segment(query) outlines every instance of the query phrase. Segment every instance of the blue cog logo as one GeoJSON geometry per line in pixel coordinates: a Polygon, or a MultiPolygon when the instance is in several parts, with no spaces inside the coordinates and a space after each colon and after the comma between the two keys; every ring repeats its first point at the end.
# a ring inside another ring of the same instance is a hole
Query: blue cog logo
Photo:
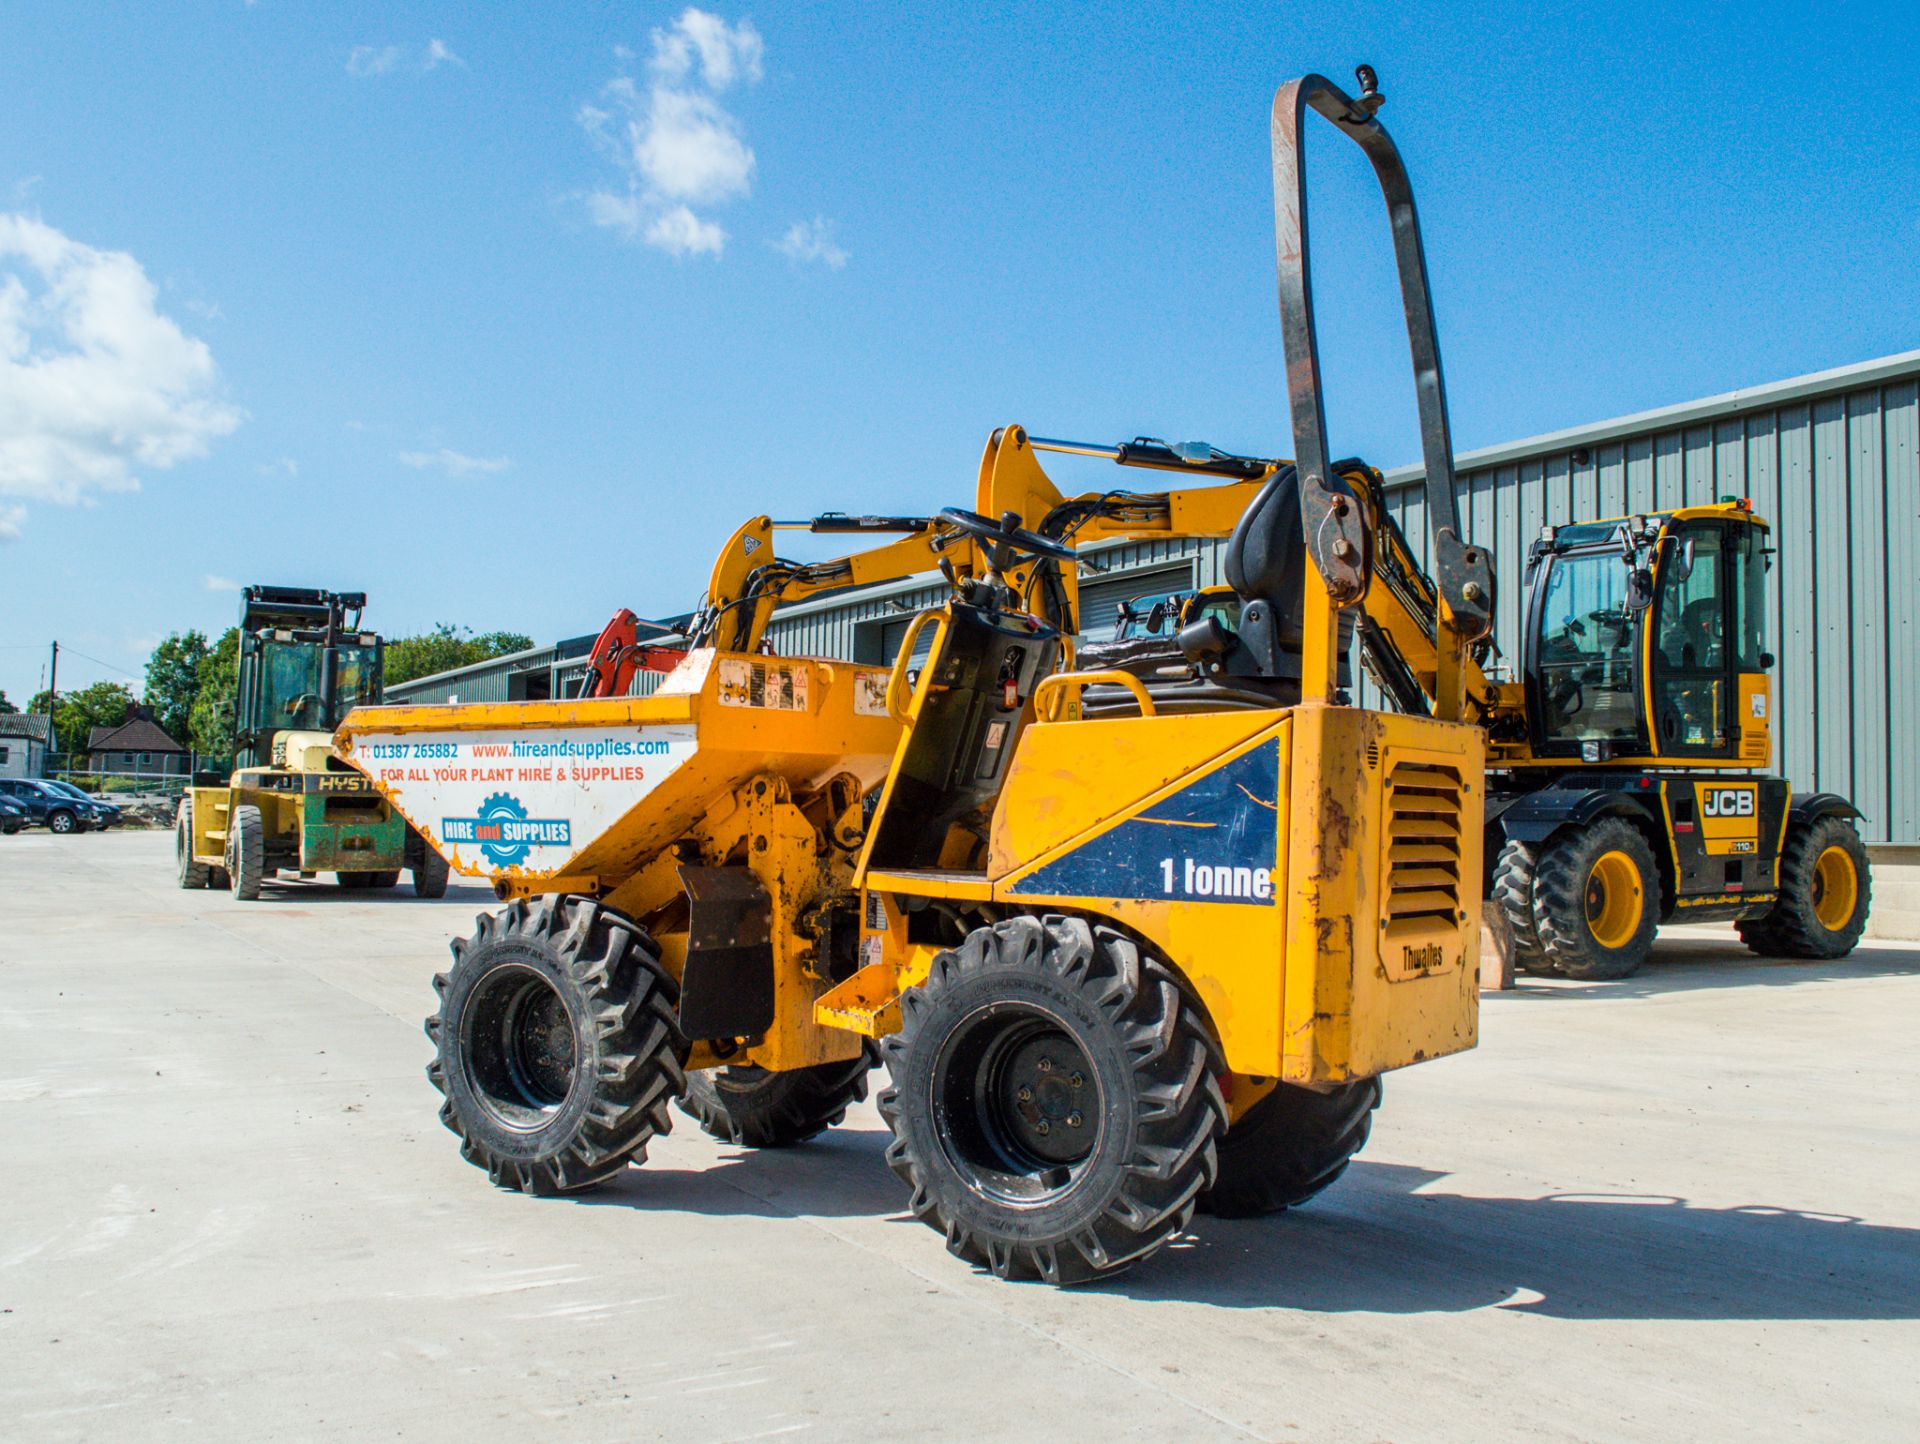
{"type": "MultiPolygon", "coordinates": [[[[482,826],[510,821],[525,821],[528,815],[524,806],[509,794],[499,793],[488,796],[479,809],[477,820],[482,826]]],[[[525,840],[506,842],[504,835],[481,843],[481,851],[492,861],[501,866],[512,866],[524,862],[530,851],[530,844],[525,840]]]]}

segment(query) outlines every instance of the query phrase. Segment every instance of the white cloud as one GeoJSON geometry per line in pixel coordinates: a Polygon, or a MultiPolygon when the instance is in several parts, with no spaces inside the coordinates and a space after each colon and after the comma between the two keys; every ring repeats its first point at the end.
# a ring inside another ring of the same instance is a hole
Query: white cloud
{"type": "MultiPolygon", "coordinates": [[[[209,348],[158,311],[156,288],[133,256],[77,242],[36,217],[0,213],[0,496],[72,504],[90,501],[94,493],[138,489],[137,469],[163,470],[206,454],[212,441],[237,429],[245,415],[225,399],[220,375],[209,348]]],[[[7,512],[16,531],[24,509],[15,506],[7,512]]]]}
{"type": "Polygon", "coordinates": [[[218,592],[237,592],[241,590],[241,584],[230,579],[214,574],[206,574],[203,579],[204,588],[209,591],[218,592]]]}
{"type": "Polygon", "coordinates": [[[775,245],[776,249],[797,262],[807,263],[818,262],[836,270],[844,266],[851,256],[834,239],[834,223],[822,217],[816,217],[811,221],[795,222],[775,245]]]}
{"type": "Polygon", "coordinates": [[[406,56],[405,48],[397,45],[379,46],[361,45],[353,48],[348,57],[346,67],[348,73],[357,77],[368,77],[388,74],[397,69],[406,56]]]}
{"type": "Polygon", "coordinates": [[[707,95],[655,87],[650,94],[646,126],[635,131],[632,163],[653,192],[673,200],[700,203],[720,202],[748,191],[755,161],[752,151],[741,141],[734,118],[707,95]]]}
{"type": "Polygon", "coordinates": [[[0,543],[16,540],[20,537],[26,514],[25,507],[17,505],[0,505],[0,543]]]}
{"type": "Polygon", "coordinates": [[[679,205],[661,214],[647,227],[645,238],[648,243],[677,256],[705,253],[719,255],[724,247],[725,233],[717,223],[701,220],[687,206],[679,205]]]}
{"type": "Polygon", "coordinates": [[[583,196],[590,220],[678,256],[722,253],[727,235],[718,223],[691,210],[725,203],[749,193],[756,162],[735,118],[716,98],[737,83],[757,83],[763,72],[764,42],[749,20],[732,24],[691,6],[668,27],[652,31],[651,81],[644,91],[630,76],[620,76],[603,87],[599,103],[581,106],[578,122],[621,172],[623,185],[597,188],[583,196]]]}
{"type": "Polygon", "coordinates": [[[466,68],[466,62],[441,39],[433,38],[423,46],[417,47],[409,44],[369,45],[355,46],[349,53],[346,63],[346,71],[355,77],[366,78],[388,75],[404,69],[424,74],[446,66],[466,68]]]}
{"type": "Polygon", "coordinates": [[[299,464],[294,458],[282,457],[259,468],[260,476],[272,478],[296,478],[299,473],[299,464]]]}
{"type": "Polygon", "coordinates": [[[764,42],[749,20],[731,26],[716,16],[689,6],[669,28],[651,31],[653,49],[650,68],[666,82],[678,86],[689,79],[697,61],[701,83],[714,92],[726,91],[738,77],[754,83],[761,79],[764,42]]]}
{"type": "Polygon", "coordinates": [[[398,453],[398,458],[404,465],[417,469],[436,469],[456,478],[477,474],[499,473],[511,465],[510,459],[505,457],[491,458],[472,456],[444,447],[433,451],[410,451],[398,453]]]}

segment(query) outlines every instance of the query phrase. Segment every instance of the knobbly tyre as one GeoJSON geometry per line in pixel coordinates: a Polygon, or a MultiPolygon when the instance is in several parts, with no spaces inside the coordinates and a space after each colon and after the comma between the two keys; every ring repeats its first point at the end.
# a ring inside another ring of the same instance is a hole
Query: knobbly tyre
{"type": "Polygon", "coordinates": [[[456,945],[429,1028],[444,1122],[497,1184],[545,1195],[589,1188],[640,1160],[676,1100],[712,1134],[751,1147],[795,1145],[840,1120],[882,1056],[891,1080],[878,1099],[911,1208],[961,1256],[1003,1277],[1086,1282],[1143,1259],[1187,1226],[1196,1207],[1252,1215],[1299,1204],[1335,1179],[1366,1140],[1383,1073],[1474,1045],[1484,733],[1460,717],[1462,658],[1489,625],[1493,578],[1486,556],[1457,537],[1444,394],[1412,195],[1367,76],[1358,100],[1314,75],[1282,87],[1274,105],[1277,242],[1296,464],[1144,443],[1139,460],[1202,482],[1173,492],[1060,494],[1021,427],[1003,426],[986,445],[972,509],[921,517],[822,517],[799,527],[893,538],[834,562],[779,560],[769,518],[747,521],[720,553],[684,659],[652,697],[356,710],[336,745],[461,872],[492,879],[507,904],[456,945]],[[1373,518],[1333,480],[1309,307],[1299,129],[1309,106],[1363,146],[1387,197],[1415,367],[1440,584],[1435,600],[1436,704],[1420,717],[1347,706],[1342,645],[1369,584],[1373,518]],[[1072,668],[1077,544],[1179,530],[1226,538],[1226,573],[1240,606],[1199,675],[1170,680],[1072,668]],[[832,589],[928,572],[945,577],[948,597],[913,620],[890,670],[761,651],[773,606],[832,589]]]}

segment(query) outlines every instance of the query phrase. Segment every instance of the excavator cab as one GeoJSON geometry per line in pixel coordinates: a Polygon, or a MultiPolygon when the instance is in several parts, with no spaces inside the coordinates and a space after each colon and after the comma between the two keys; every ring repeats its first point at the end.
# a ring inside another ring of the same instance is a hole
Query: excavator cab
{"type": "Polygon", "coordinates": [[[1764,767],[1771,759],[1769,655],[1765,650],[1768,525],[1742,500],[1660,514],[1550,528],[1530,549],[1524,659],[1531,751],[1538,758],[1569,758],[1593,765],[1623,758],[1693,762],[1717,760],[1764,767]]]}

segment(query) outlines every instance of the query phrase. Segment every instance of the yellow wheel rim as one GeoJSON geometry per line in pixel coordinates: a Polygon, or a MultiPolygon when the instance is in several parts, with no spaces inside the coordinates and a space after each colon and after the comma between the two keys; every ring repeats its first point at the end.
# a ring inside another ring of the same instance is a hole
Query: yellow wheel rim
{"type": "Polygon", "coordinates": [[[1585,887],[1585,909],[1589,929],[1597,944],[1606,949],[1619,949],[1633,940],[1641,921],[1643,902],[1639,869],[1626,853],[1616,849],[1602,854],[1593,864],[1585,887]]]}
{"type": "Polygon", "coordinates": [[[1852,859],[1844,848],[1834,845],[1826,848],[1816,860],[1812,892],[1812,907],[1816,919],[1827,931],[1839,931],[1845,928],[1853,916],[1858,896],[1858,879],[1852,859]]]}

